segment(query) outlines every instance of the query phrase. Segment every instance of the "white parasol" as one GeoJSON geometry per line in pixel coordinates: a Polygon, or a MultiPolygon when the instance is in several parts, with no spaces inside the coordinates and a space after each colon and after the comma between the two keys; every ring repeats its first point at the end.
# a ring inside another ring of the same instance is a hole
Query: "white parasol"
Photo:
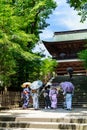
{"type": "Polygon", "coordinates": [[[41,87],[42,87],[43,84],[41,80],[36,80],[38,81],[34,81],[30,86],[30,87],[32,90],[39,89],[41,87]]]}

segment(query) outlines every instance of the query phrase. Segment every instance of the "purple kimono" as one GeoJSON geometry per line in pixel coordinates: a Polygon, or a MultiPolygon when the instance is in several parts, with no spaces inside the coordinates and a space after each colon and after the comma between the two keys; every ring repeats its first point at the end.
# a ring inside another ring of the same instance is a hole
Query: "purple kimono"
{"type": "Polygon", "coordinates": [[[57,97],[58,93],[56,89],[57,88],[52,88],[49,93],[49,95],[51,102],[51,108],[56,109],[57,107],[57,97]]]}

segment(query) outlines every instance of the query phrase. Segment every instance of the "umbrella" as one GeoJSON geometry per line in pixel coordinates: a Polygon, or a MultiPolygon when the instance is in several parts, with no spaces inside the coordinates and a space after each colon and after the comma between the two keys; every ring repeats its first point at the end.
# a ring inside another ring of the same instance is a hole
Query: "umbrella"
{"type": "Polygon", "coordinates": [[[26,84],[29,88],[31,84],[30,82],[26,82],[21,85],[24,89],[26,86],[26,84]]]}
{"type": "Polygon", "coordinates": [[[61,83],[60,84],[61,89],[62,88],[64,92],[72,92],[74,89],[74,85],[70,82],[66,81],[61,83]]]}
{"type": "Polygon", "coordinates": [[[64,92],[66,88],[65,82],[61,82],[59,86],[61,87],[64,92]]]}
{"type": "Polygon", "coordinates": [[[30,87],[32,90],[39,89],[41,87],[42,87],[43,84],[41,80],[36,80],[38,81],[34,81],[30,86],[30,87]]]}
{"type": "Polygon", "coordinates": [[[67,70],[68,74],[69,72],[70,80],[72,78],[73,70],[73,68],[72,67],[68,67],[67,70]]]}
{"type": "Polygon", "coordinates": [[[68,73],[73,73],[73,68],[72,67],[68,67],[67,70],[68,73]]]}

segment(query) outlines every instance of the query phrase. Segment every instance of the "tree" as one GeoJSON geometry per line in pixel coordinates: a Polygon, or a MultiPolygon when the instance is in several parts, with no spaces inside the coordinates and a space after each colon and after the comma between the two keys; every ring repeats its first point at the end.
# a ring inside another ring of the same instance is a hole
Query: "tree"
{"type": "Polygon", "coordinates": [[[84,22],[86,20],[87,16],[87,0],[67,0],[67,2],[71,5],[69,6],[74,7],[74,9],[78,11],[78,13],[81,17],[81,22],[84,22]]]}
{"type": "Polygon", "coordinates": [[[82,51],[78,53],[79,58],[83,61],[83,64],[86,70],[87,70],[87,49],[83,50],[82,51]]]}
{"type": "Polygon", "coordinates": [[[40,76],[41,78],[44,82],[45,84],[53,75],[54,70],[55,72],[56,67],[58,64],[56,60],[55,59],[47,58],[41,61],[40,73],[40,76]]]}
{"type": "Polygon", "coordinates": [[[28,79],[32,72],[31,66],[34,66],[35,62],[34,63],[35,59],[41,58],[39,57],[41,56],[33,53],[32,54],[32,50],[39,38],[39,34],[40,30],[48,26],[48,25],[45,20],[49,17],[49,14],[51,14],[53,9],[55,9],[56,5],[57,4],[53,1],[55,0],[19,0],[1,0],[0,3],[0,51],[1,55],[0,60],[0,80],[4,81],[4,86],[9,86],[13,83],[17,83],[16,86],[20,86],[20,85],[23,81],[28,79]]]}

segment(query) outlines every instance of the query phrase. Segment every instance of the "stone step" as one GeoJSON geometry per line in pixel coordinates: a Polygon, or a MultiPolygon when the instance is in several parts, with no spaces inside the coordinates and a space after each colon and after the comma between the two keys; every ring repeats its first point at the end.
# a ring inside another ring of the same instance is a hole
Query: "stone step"
{"type": "Polygon", "coordinates": [[[62,122],[67,123],[87,123],[87,118],[85,117],[77,117],[79,118],[74,117],[62,118],[27,118],[19,117],[21,118],[16,118],[15,121],[18,122],[31,122],[29,121],[36,122],[61,122],[64,123],[62,122]]]}
{"type": "Polygon", "coordinates": [[[48,129],[55,129],[53,130],[58,129],[63,129],[67,130],[65,129],[69,130],[67,129],[76,130],[87,130],[87,122],[86,124],[84,123],[68,123],[64,122],[66,123],[62,122],[64,123],[60,122],[59,123],[55,122],[57,123],[53,122],[18,122],[20,123],[16,122],[9,122],[5,121],[7,122],[2,121],[2,123],[0,120],[0,127],[3,128],[13,128],[11,129],[16,128],[37,128],[41,129],[39,128],[48,129]]]}
{"type": "Polygon", "coordinates": [[[0,121],[15,121],[15,117],[6,116],[2,116],[1,114],[0,119],[0,121]]]}
{"type": "Polygon", "coordinates": [[[7,122],[5,121],[14,122],[12,121],[20,123],[19,122],[21,123],[22,122],[32,122],[30,121],[35,122],[58,122],[71,123],[87,123],[87,117],[83,116],[84,117],[79,116],[81,117],[73,117],[75,116],[67,117],[63,117],[65,118],[61,117],[58,118],[56,117],[51,118],[53,117],[45,117],[47,118],[43,117],[25,117],[27,118],[23,117],[14,117],[4,116],[0,116],[0,121],[2,121],[7,122]]]}
{"type": "MultiPolygon", "coordinates": [[[[46,130],[48,129],[38,128],[1,128],[0,126],[0,130],[46,130]]],[[[55,129],[56,130],[61,130],[59,129],[55,129]]],[[[49,129],[49,130],[53,130],[53,129],[49,129]]],[[[70,130],[71,130],[71,129],[70,128],[70,130]]]]}
{"type": "Polygon", "coordinates": [[[83,109],[79,108],[80,109],[72,109],[72,111],[68,111],[64,109],[49,110],[41,109],[37,111],[33,109],[29,109],[25,110],[21,109],[14,109],[10,110],[0,111],[0,130],[87,130],[87,109],[83,109]]]}

